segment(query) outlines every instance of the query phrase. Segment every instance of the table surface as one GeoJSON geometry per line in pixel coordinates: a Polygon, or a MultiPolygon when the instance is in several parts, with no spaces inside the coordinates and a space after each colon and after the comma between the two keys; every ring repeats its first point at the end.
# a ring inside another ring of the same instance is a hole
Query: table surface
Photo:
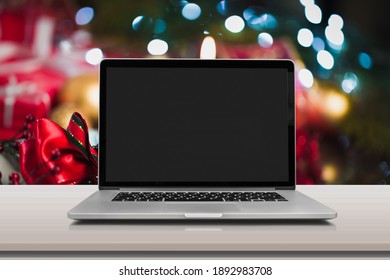
{"type": "Polygon", "coordinates": [[[155,222],[77,222],[66,218],[67,211],[96,190],[98,186],[0,186],[0,252],[30,252],[34,251],[69,252],[97,252],[137,252],[144,251],[163,252],[175,251],[188,252],[275,252],[279,251],[288,252],[300,251],[323,252],[349,251],[354,252],[390,252],[390,187],[373,185],[359,186],[350,186],[298,186],[298,190],[334,209],[338,212],[338,218],[324,222],[258,222],[199,222],[189,221],[171,222],[167,221],[155,222]]]}

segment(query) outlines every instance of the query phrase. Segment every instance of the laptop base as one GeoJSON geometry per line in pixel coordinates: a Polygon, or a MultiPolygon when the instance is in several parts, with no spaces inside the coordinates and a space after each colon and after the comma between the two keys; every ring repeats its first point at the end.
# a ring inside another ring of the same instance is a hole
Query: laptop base
{"type": "Polygon", "coordinates": [[[68,217],[77,220],[157,220],[161,219],[168,220],[233,220],[237,219],[258,220],[323,220],[335,218],[337,215],[335,211],[297,191],[293,190],[281,190],[277,192],[289,201],[279,202],[274,201],[252,202],[148,202],[118,202],[112,201],[119,191],[117,190],[101,190],[96,192],[68,212],[68,217]]]}

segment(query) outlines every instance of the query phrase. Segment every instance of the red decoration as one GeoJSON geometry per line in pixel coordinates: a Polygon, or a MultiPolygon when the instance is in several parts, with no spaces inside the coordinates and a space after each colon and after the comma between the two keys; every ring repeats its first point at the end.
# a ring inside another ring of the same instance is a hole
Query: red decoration
{"type": "Polygon", "coordinates": [[[27,27],[25,15],[21,12],[17,11],[2,11],[0,14],[0,25],[1,29],[0,40],[5,41],[11,41],[21,43],[23,42],[26,36],[26,25],[27,27]]]}
{"type": "Polygon", "coordinates": [[[96,183],[97,173],[97,151],[89,145],[88,132],[88,128],[84,119],[78,113],[74,113],[69,123],[67,130],[65,130],[55,123],[47,119],[39,119],[32,123],[31,132],[31,137],[20,144],[20,168],[22,176],[27,184],[75,184],[92,181],[96,183]]]}
{"type": "MultiPolygon", "coordinates": [[[[16,73],[8,75],[0,76],[0,140],[11,139],[19,128],[23,126],[26,114],[30,114],[38,118],[47,117],[50,112],[52,102],[56,93],[63,83],[65,79],[64,75],[48,69],[41,69],[28,73],[16,73]]],[[[5,67],[7,66],[1,65],[0,70],[5,67]]]]}
{"type": "Polygon", "coordinates": [[[17,9],[7,9],[7,8],[0,12],[0,41],[15,42],[27,48],[34,56],[43,57],[48,57],[53,52],[54,46],[54,36],[56,25],[56,20],[53,11],[34,6],[33,3],[28,3],[17,9]]]}
{"type": "Polygon", "coordinates": [[[20,185],[20,175],[18,173],[14,172],[9,175],[9,180],[12,185],[20,185]]]}

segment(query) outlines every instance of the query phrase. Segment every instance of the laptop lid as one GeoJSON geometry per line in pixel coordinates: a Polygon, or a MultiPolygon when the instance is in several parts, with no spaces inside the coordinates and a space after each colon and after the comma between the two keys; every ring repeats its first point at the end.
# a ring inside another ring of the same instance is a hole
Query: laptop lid
{"type": "Polygon", "coordinates": [[[99,189],[108,189],[139,186],[146,187],[178,187],[185,190],[186,186],[209,187],[268,187],[284,189],[295,189],[295,115],[294,92],[294,63],[289,60],[243,60],[153,59],[106,59],[100,63],[99,160],[99,189]]]}

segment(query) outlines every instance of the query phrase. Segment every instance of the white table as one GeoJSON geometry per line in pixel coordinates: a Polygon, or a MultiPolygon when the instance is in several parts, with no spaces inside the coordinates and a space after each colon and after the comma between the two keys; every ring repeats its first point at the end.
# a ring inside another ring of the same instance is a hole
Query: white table
{"type": "Polygon", "coordinates": [[[26,254],[52,253],[53,255],[92,254],[97,252],[117,255],[150,253],[164,255],[179,253],[186,255],[218,254],[223,256],[227,253],[268,256],[309,254],[319,256],[371,254],[377,256],[390,256],[390,186],[371,186],[299,186],[298,190],[336,210],[338,214],[338,218],[325,222],[237,222],[233,223],[221,222],[125,222],[88,222],[76,222],[67,218],[66,212],[96,190],[98,186],[0,186],[0,255],[16,256],[26,254]]]}

